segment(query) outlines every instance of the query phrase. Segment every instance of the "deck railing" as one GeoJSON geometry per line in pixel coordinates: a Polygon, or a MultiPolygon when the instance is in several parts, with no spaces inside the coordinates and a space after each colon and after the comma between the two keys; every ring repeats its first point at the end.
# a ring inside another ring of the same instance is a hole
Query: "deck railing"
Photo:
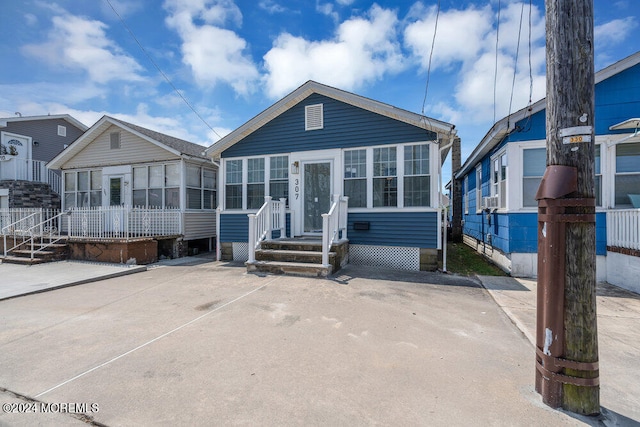
{"type": "Polygon", "coordinates": [[[631,249],[640,250],[640,209],[626,209],[622,210],[611,210],[607,211],[607,246],[617,247],[631,249]]]}
{"type": "Polygon", "coordinates": [[[0,180],[20,180],[40,182],[49,184],[54,192],[60,194],[61,190],[61,176],[46,167],[46,162],[37,160],[21,159],[16,158],[9,161],[0,162],[0,180]]]}
{"type": "Polygon", "coordinates": [[[182,234],[182,212],[176,208],[158,208],[123,206],[110,206],[106,207],[74,208],[68,211],[67,232],[70,238],[80,238],[104,240],[115,239],[126,239],[146,237],[174,235],[182,234]]]}
{"type": "Polygon", "coordinates": [[[333,243],[338,241],[347,239],[347,223],[348,197],[341,197],[337,195],[334,195],[332,205],[328,213],[322,214],[323,222],[322,247],[322,264],[326,266],[329,264],[329,252],[333,243]]]}
{"type": "Polygon", "coordinates": [[[248,214],[249,222],[249,235],[248,262],[255,262],[255,252],[260,246],[261,242],[265,239],[272,239],[272,231],[280,230],[280,237],[286,237],[286,199],[274,200],[269,196],[265,196],[265,202],[256,214],[248,214]]]}

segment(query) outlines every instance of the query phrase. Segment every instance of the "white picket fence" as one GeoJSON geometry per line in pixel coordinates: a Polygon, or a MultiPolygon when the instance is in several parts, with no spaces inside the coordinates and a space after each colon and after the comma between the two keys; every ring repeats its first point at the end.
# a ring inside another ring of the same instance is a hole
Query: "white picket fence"
{"type": "Polygon", "coordinates": [[[640,250],[640,209],[627,209],[623,210],[611,210],[607,212],[607,246],[640,250]]]}

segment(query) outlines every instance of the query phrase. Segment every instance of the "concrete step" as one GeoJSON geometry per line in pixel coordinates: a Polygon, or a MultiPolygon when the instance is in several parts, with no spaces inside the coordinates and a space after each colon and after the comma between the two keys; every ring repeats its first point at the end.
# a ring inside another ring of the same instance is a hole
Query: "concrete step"
{"type": "Polygon", "coordinates": [[[24,265],[28,265],[41,264],[47,262],[47,260],[42,258],[36,258],[32,259],[27,257],[5,256],[7,257],[1,257],[3,263],[19,264],[24,265]]]}
{"type": "MultiPolygon", "coordinates": [[[[34,252],[34,257],[41,258],[45,258],[56,255],[56,251],[40,250],[42,251],[34,252]]],[[[15,256],[22,257],[30,257],[31,255],[31,251],[26,249],[22,249],[24,250],[14,250],[10,252],[15,256]]]]}
{"type": "MultiPolygon", "coordinates": [[[[292,262],[302,263],[321,264],[322,262],[322,251],[293,250],[271,249],[262,249],[256,250],[255,255],[257,261],[269,261],[292,262]]],[[[329,263],[333,264],[336,254],[335,252],[329,252],[329,263]]]]}
{"type": "Polygon", "coordinates": [[[247,272],[260,272],[276,274],[283,274],[310,277],[327,277],[332,271],[332,267],[319,264],[271,261],[257,261],[253,263],[246,262],[247,272]]]}
{"type": "Polygon", "coordinates": [[[321,240],[312,239],[314,240],[290,239],[285,239],[281,240],[272,240],[264,241],[260,244],[262,249],[275,250],[308,251],[317,252],[322,252],[322,244],[321,240]]]}

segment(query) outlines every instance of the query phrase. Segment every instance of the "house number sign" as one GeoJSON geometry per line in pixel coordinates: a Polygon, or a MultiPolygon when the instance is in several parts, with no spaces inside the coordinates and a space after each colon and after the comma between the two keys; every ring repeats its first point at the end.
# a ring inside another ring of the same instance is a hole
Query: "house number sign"
{"type": "Polygon", "coordinates": [[[294,181],[294,191],[295,199],[297,200],[299,199],[300,189],[299,184],[299,180],[297,177],[294,181]]]}
{"type": "Polygon", "coordinates": [[[592,141],[593,126],[578,126],[576,127],[566,128],[559,130],[558,135],[562,140],[563,144],[586,143],[592,141]]]}

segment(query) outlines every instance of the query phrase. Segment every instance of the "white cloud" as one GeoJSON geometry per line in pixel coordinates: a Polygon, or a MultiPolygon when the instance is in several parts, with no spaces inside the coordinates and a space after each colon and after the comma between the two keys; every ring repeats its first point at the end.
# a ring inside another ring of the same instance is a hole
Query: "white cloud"
{"type": "Polygon", "coordinates": [[[23,45],[22,52],[46,63],[53,67],[59,67],[72,70],[79,70],[87,73],[92,82],[103,84],[113,81],[141,81],[145,79],[141,74],[143,68],[130,56],[106,36],[107,25],[99,21],[87,19],[69,14],[53,16],[52,20],[53,27],[48,34],[48,40],[40,44],[23,45]]]}
{"type": "Polygon", "coordinates": [[[272,49],[264,55],[265,67],[268,72],[264,79],[268,95],[273,98],[278,98],[310,79],[347,90],[352,90],[368,82],[372,82],[381,78],[387,73],[395,73],[404,69],[404,62],[400,46],[397,40],[397,17],[395,12],[374,5],[365,17],[358,17],[345,21],[337,28],[335,36],[332,40],[312,41],[286,33],[281,34],[274,42],[272,49]]]}
{"type": "MultiPolygon", "coordinates": [[[[468,123],[479,123],[485,121],[493,121],[495,108],[495,120],[499,119],[526,106],[530,95],[529,58],[528,44],[529,30],[529,5],[513,1],[502,8],[500,15],[498,54],[496,54],[497,20],[497,11],[488,6],[481,8],[471,6],[465,9],[453,9],[440,11],[431,68],[431,73],[455,74],[451,102],[432,106],[430,112],[443,115],[444,119],[456,123],[462,120],[468,123]],[[518,34],[521,30],[519,52],[518,50],[518,34]],[[495,89],[495,107],[494,102],[494,85],[495,89]],[[518,59],[516,68],[516,51],[518,59]]],[[[423,71],[427,69],[435,25],[437,11],[435,7],[426,8],[419,3],[413,9],[409,17],[415,21],[408,24],[404,33],[405,42],[423,71]]],[[[532,102],[544,97],[545,87],[544,67],[546,58],[544,49],[545,27],[543,14],[536,6],[531,11],[531,70],[533,81],[532,102]]]]}
{"type": "Polygon", "coordinates": [[[280,13],[287,11],[287,9],[283,6],[281,4],[277,3],[273,0],[261,0],[258,5],[260,9],[264,10],[271,14],[280,13]]]}
{"type": "Polygon", "coordinates": [[[594,29],[594,36],[597,48],[605,48],[609,46],[617,44],[625,40],[629,35],[638,25],[634,17],[628,17],[621,19],[616,19],[597,26],[594,29]]]}
{"type": "Polygon", "coordinates": [[[178,33],[182,40],[182,47],[183,63],[190,67],[197,83],[201,86],[211,86],[221,83],[226,83],[231,85],[237,93],[244,95],[251,93],[253,85],[260,75],[250,56],[246,52],[248,43],[234,32],[220,27],[228,22],[239,26],[242,22],[241,12],[233,2],[225,0],[218,1],[210,0],[167,0],[164,7],[171,13],[166,19],[167,25],[178,33]],[[205,21],[204,25],[197,25],[201,21],[205,21]]]}

